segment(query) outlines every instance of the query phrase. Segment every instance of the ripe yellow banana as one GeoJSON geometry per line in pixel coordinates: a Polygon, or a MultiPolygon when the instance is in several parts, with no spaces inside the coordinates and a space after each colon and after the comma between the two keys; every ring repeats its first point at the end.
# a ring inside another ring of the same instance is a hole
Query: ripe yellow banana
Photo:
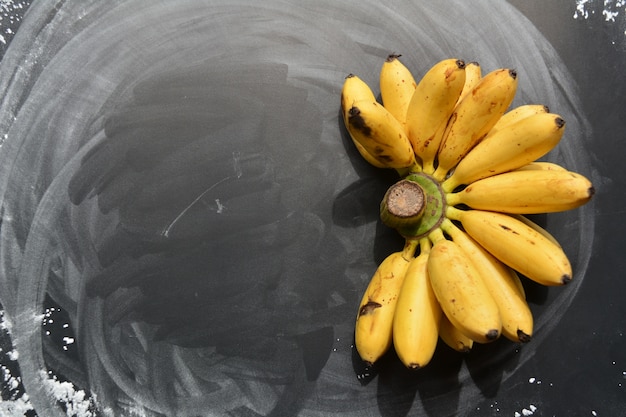
{"type": "MultiPolygon", "coordinates": [[[[376,97],[371,89],[364,81],[354,74],[349,74],[345,79],[342,87],[341,96],[341,111],[345,126],[348,127],[348,113],[353,104],[359,101],[365,100],[376,101],[376,97]]],[[[348,128],[348,132],[352,140],[360,155],[370,164],[378,168],[387,168],[387,166],[376,159],[359,143],[355,139],[348,128]]]]}
{"type": "Polygon", "coordinates": [[[392,253],[380,264],[373,276],[362,298],[358,311],[355,328],[355,346],[361,358],[366,362],[371,364],[377,361],[390,347],[392,343],[392,333],[394,313],[405,275],[416,248],[417,242],[408,241],[403,251],[392,253]]]}
{"type": "Polygon", "coordinates": [[[474,88],[455,108],[447,124],[437,156],[438,164],[434,177],[440,181],[444,179],[449,171],[488,133],[508,108],[513,100],[517,87],[517,75],[515,71],[510,69],[499,69],[486,74],[474,88]]]}
{"type": "Polygon", "coordinates": [[[388,167],[398,169],[416,166],[415,155],[403,127],[385,107],[375,101],[363,100],[354,103],[348,112],[348,122],[347,127],[353,139],[362,146],[374,159],[388,167]]]}
{"type": "Polygon", "coordinates": [[[450,177],[443,182],[443,189],[449,192],[463,184],[470,184],[477,180],[516,169],[532,162],[546,154],[558,144],[564,132],[565,123],[560,116],[548,113],[540,113],[529,116],[502,128],[493,134],[489,134],[468,153],[459,163],[450,177]]]}
{"type": "Polygon", "coordinates": [[[521,221],[507,214],[478,210],[461,210],[448,206],[447,211],[448,218],[460,221],[466,232],[483,247],[502,262],[527,277],[543,285],[563,285],[572,280],[572,268],[567,256],[561,248],[535,229],[521,221]]]}
{"type": "Polygon", "coordinates": [[[479,180],[472,183],[459,192],[447,194],[446,199],[448,204],[452,206],[463,204],[475,209],[521,214],[533,214],[565,211],[579,207],[589,201],[594,193],[593,185],[587,178],[575,172],[563,171],[524,170],[503,173],[479,180]]]}
{"type": "Polygon", "coordinates": [[[387,57],[382,66],[380,73],[379,80],[382,102],[384,106],[403,126],[405,125],[407,109],[410,101],[416,88],[416,82],[411,72],[399,59],[400,55],[392,54],[387,57]]]}
{"type": "Polygon", "coordinates": [[[471,260],[489,291],[498,306],[502,322],[502,334],[510,340],[524,343],[530,341],[533,331],[533,317],[530,309],[525,299],[525,293],[519,276],[510,268],[502,263],[483,248],[467,234],[452,223],[449,219],[445,219],[440,227],[456,242],[471,260]]]}
{"type": "Polygon", "coordinates": [[[445,315],[442,315],[439,328],[439,335],[442,341],[447,345],[458,352],[467,353],[472,349],[474,341],[462,333],[459,329],[455,327],[445,315]]]}
{"type": "MultiPolygon", "coordinates": [[[[433,290],[445,315],[455,327],[468,337],[477,342],[484,343],[494,341],[501,335],[502,323],[498,306],[493,298],[484,282],[470,259],[457,243],[441,236],[436,238],[428,260],[428,272],[433,290]]],[[[440,235],[442,229],[438,229],[440,235]]]]}
{"type": "Polygon", "coordinates": [[[438,331],[442,311],[432,289],[427,270],[427,266],[430,249],[430,241],[424,237],[420,242],[420,254],[412,260],[406,272],[404,282],[397,303],[393,323],[393,345],[398,356],[404,365],[411,369],[420,369],[430,362],[435,350],[439,336],[438,331]]]}
{"type": "Polygon", "coordinates": [[[546,105],[540,104],[526,104],[514,108],[502,115],[502,116],[489,132],[487,137],[502,129],[523,119],[530,116],[543,113],[549,113],[549,109],[546,105]]]}
{"type": "Polygon", "coordinates": [[[417,156],[421,159],[424,172],[432,173],[434,169],[433,164],[444,130],[447,121],[451,115],[465,83],[465,62],[457,59],[446,59],[435,64],[419,81],[407,109],[406,118],[406,128],[409,139],[417,156]]]}
{"type": "Polygon", "coordinates": [[[465,82],[461,93],[457,103],[461,100],[470,92],[471,92],[481,79],[482,77],[482,70],[478,62],[473,61],[466,63],[465,69],[465,82]]]}

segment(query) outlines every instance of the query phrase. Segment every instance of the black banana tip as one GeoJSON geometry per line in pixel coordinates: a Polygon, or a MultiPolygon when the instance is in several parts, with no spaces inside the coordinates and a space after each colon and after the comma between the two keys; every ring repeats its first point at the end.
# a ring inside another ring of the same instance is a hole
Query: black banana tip
{"type": "Polygon", "coordinates": [[[456,63],[457,67],[460,69],[464,69],[466,66],[466,64],[464,60],[458,59],[457,58],[456,63]]]}
{"type": "Polygon", "coordinates": [[[496,329],[492,329],[488,331],[485,336],[488,341],[492,341],[496,340],[500,336],[500,332],[496,329]]]}
{"type": "Polygon", "coordinates": [[[399,54],[394,53],[390,54],[389,54],[386,59],[386,62],[391,62],[401,57],[403,55],[399,54]]]}
{"type": "Polygon", "coordinates": [[[560,129],[564,127],[566,123],[565,120],[560,117],[556,117],[555,120],[555,124],[556,124],[558,129],[560,129]]]}
{"type": "Polygon", "coordinates": [[[593,196],[595,193],[595,188],[592,186],[590,186],[588,190],[588,194],[589,198],[593,197],[593,196]]]}
{"type": "Polygon", "coordinates": [[[520,342],[523,343],[527,343],[531,341],[532,337],[521,330],[519,328],[517,331],[517,335],[520,342]]]}
{"type": "Polygon", "coordinates": [[[564,274],[561,278],[561,283],[564,285],[568,283],[572,280],[572,277],[569,275],[568,274],[564,274]]]}
{"type": "Polygon", "coordinates": [[[518,78],[517,77],[517,71],[513,69],[510,69],[509,72],[510,76],[514,79],[518,78]]]}

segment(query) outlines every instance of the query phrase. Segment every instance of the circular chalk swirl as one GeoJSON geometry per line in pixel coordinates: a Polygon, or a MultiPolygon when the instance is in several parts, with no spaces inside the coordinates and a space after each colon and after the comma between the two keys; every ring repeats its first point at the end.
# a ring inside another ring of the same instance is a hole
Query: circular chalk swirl
{"type": "Polygon", "coordinates": [[[10,322],[25,388],[39,415],[63,416],[47,383],[48,369],[95,396],[94,404],[110,416],[134,410],[145,416],[218,414],[251,415],[365,415],[394,407],[425,408],[436,414],[457,412],[482,394],[475,381],[482,365],[496,370],[501,384],[530,358],[567,309],[583,281],[594,236],[593,202],[575,211],[546,217],[546,227],[562,242],[576,272],[573,282],[563,289],[551,290],[537,306],[535,339],[516,353],[513,345],[501,344],[454,370],[432,364],[428,376],[396,381],[393,389],[382,382],[362,385],[355,376],[351,343],[355,301],[373,269],[374,224],[370,221],[343,228],[331,213],[335,196],[360,178],[378,174],[358,164],[355,150],[348,146],[338,117],[339,91],[345,75],[353,72],[375,87],[381,63],[389,53],[399,53],[417,78],[439,59],[453,57],[478,61],[484,70],[512,66],[521,77],[515,104],[544,103],[568,122],[565,137],[549,159],[588,176],[590,167],[585,150],[591,132],[575,93],[575,85],[556,52],[526,18],[505,2],[422,1],[360,2],[320,0],[303,6],[271,0],[131,2],[70,1],[33,3],[0,66],[0,134],[0,199],[3,208],[0,235],[0,299],[10,322]],[[81,356],[68,359],[42,335],[41,317],[46,296],[68,311],[81,356]]]}

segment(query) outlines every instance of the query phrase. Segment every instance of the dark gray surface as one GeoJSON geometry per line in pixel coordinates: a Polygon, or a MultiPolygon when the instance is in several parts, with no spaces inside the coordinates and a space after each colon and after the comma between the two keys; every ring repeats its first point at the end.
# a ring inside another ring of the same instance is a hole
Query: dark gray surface
{"type": "Polygon", "coordinates": [[[24,385],[15,388],[6,376],[1,411],[36,409],[41,416],[66,415],[55,403],[59,399],[79,415],[305,415],[477,415],[621,415],[625,412],[624,282],[621,278],[624,225],[615,219],[622,211],[623,164],[624,18],[606,22],[601,5],[586,5],[586,19],[573,1],[449,2],[311,2],[306,6],[277,1],[186,1],[169,2],[40,2],[33,5],[0,66],[0,128],[0,198],[3,204],[0,237],[0,298],[15,350],[3,355],[14,377],[19,363],[24,385]],[[337,115],[342,77],[353,71],[375,86],[382,59],[390,52],[399,52],[418,77],[438,59],[453,56],[479,61],[485,69],[514,66],[521,77],[516,104],[541,101],[568,121],[566,137],[549,158],[591,177],[598,191],[593,203],[573,212],[539,219],[562,241],[575,266],[575,281],[563,290],[527,287],[538,330],[531,344],[520,347],[503,340],[461,357],[441,346],[430,366],[418,373],[408,373],[391,354],[375,369],[364,369],[353,352],[352,328],[357,302],[376,264],[402,242],[376,220],[378,201],[395,176],[368,167],[349,144],[337,115]]]}

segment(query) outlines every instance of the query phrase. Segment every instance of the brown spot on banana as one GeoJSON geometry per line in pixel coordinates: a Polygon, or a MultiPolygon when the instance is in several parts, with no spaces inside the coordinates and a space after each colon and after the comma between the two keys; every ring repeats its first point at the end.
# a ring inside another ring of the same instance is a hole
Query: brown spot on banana
{"type": "Polygon", "coordinates": [[[382,304],[372,301],[368,301],[367,303],[362,306],[359,310],[359,312],[358,316],[360,317],[364,315],[368,315],[373,313],[376,309],[382,307],[382,304]]]}
{"type": "Polygon", "coordinates": [[[371,136],[371,128],[367,124],[361,115],[359,108],[354,106],[350,108],[348,114],[349,122],[352,126],[360,131],[367,136],[371,136]]]}

